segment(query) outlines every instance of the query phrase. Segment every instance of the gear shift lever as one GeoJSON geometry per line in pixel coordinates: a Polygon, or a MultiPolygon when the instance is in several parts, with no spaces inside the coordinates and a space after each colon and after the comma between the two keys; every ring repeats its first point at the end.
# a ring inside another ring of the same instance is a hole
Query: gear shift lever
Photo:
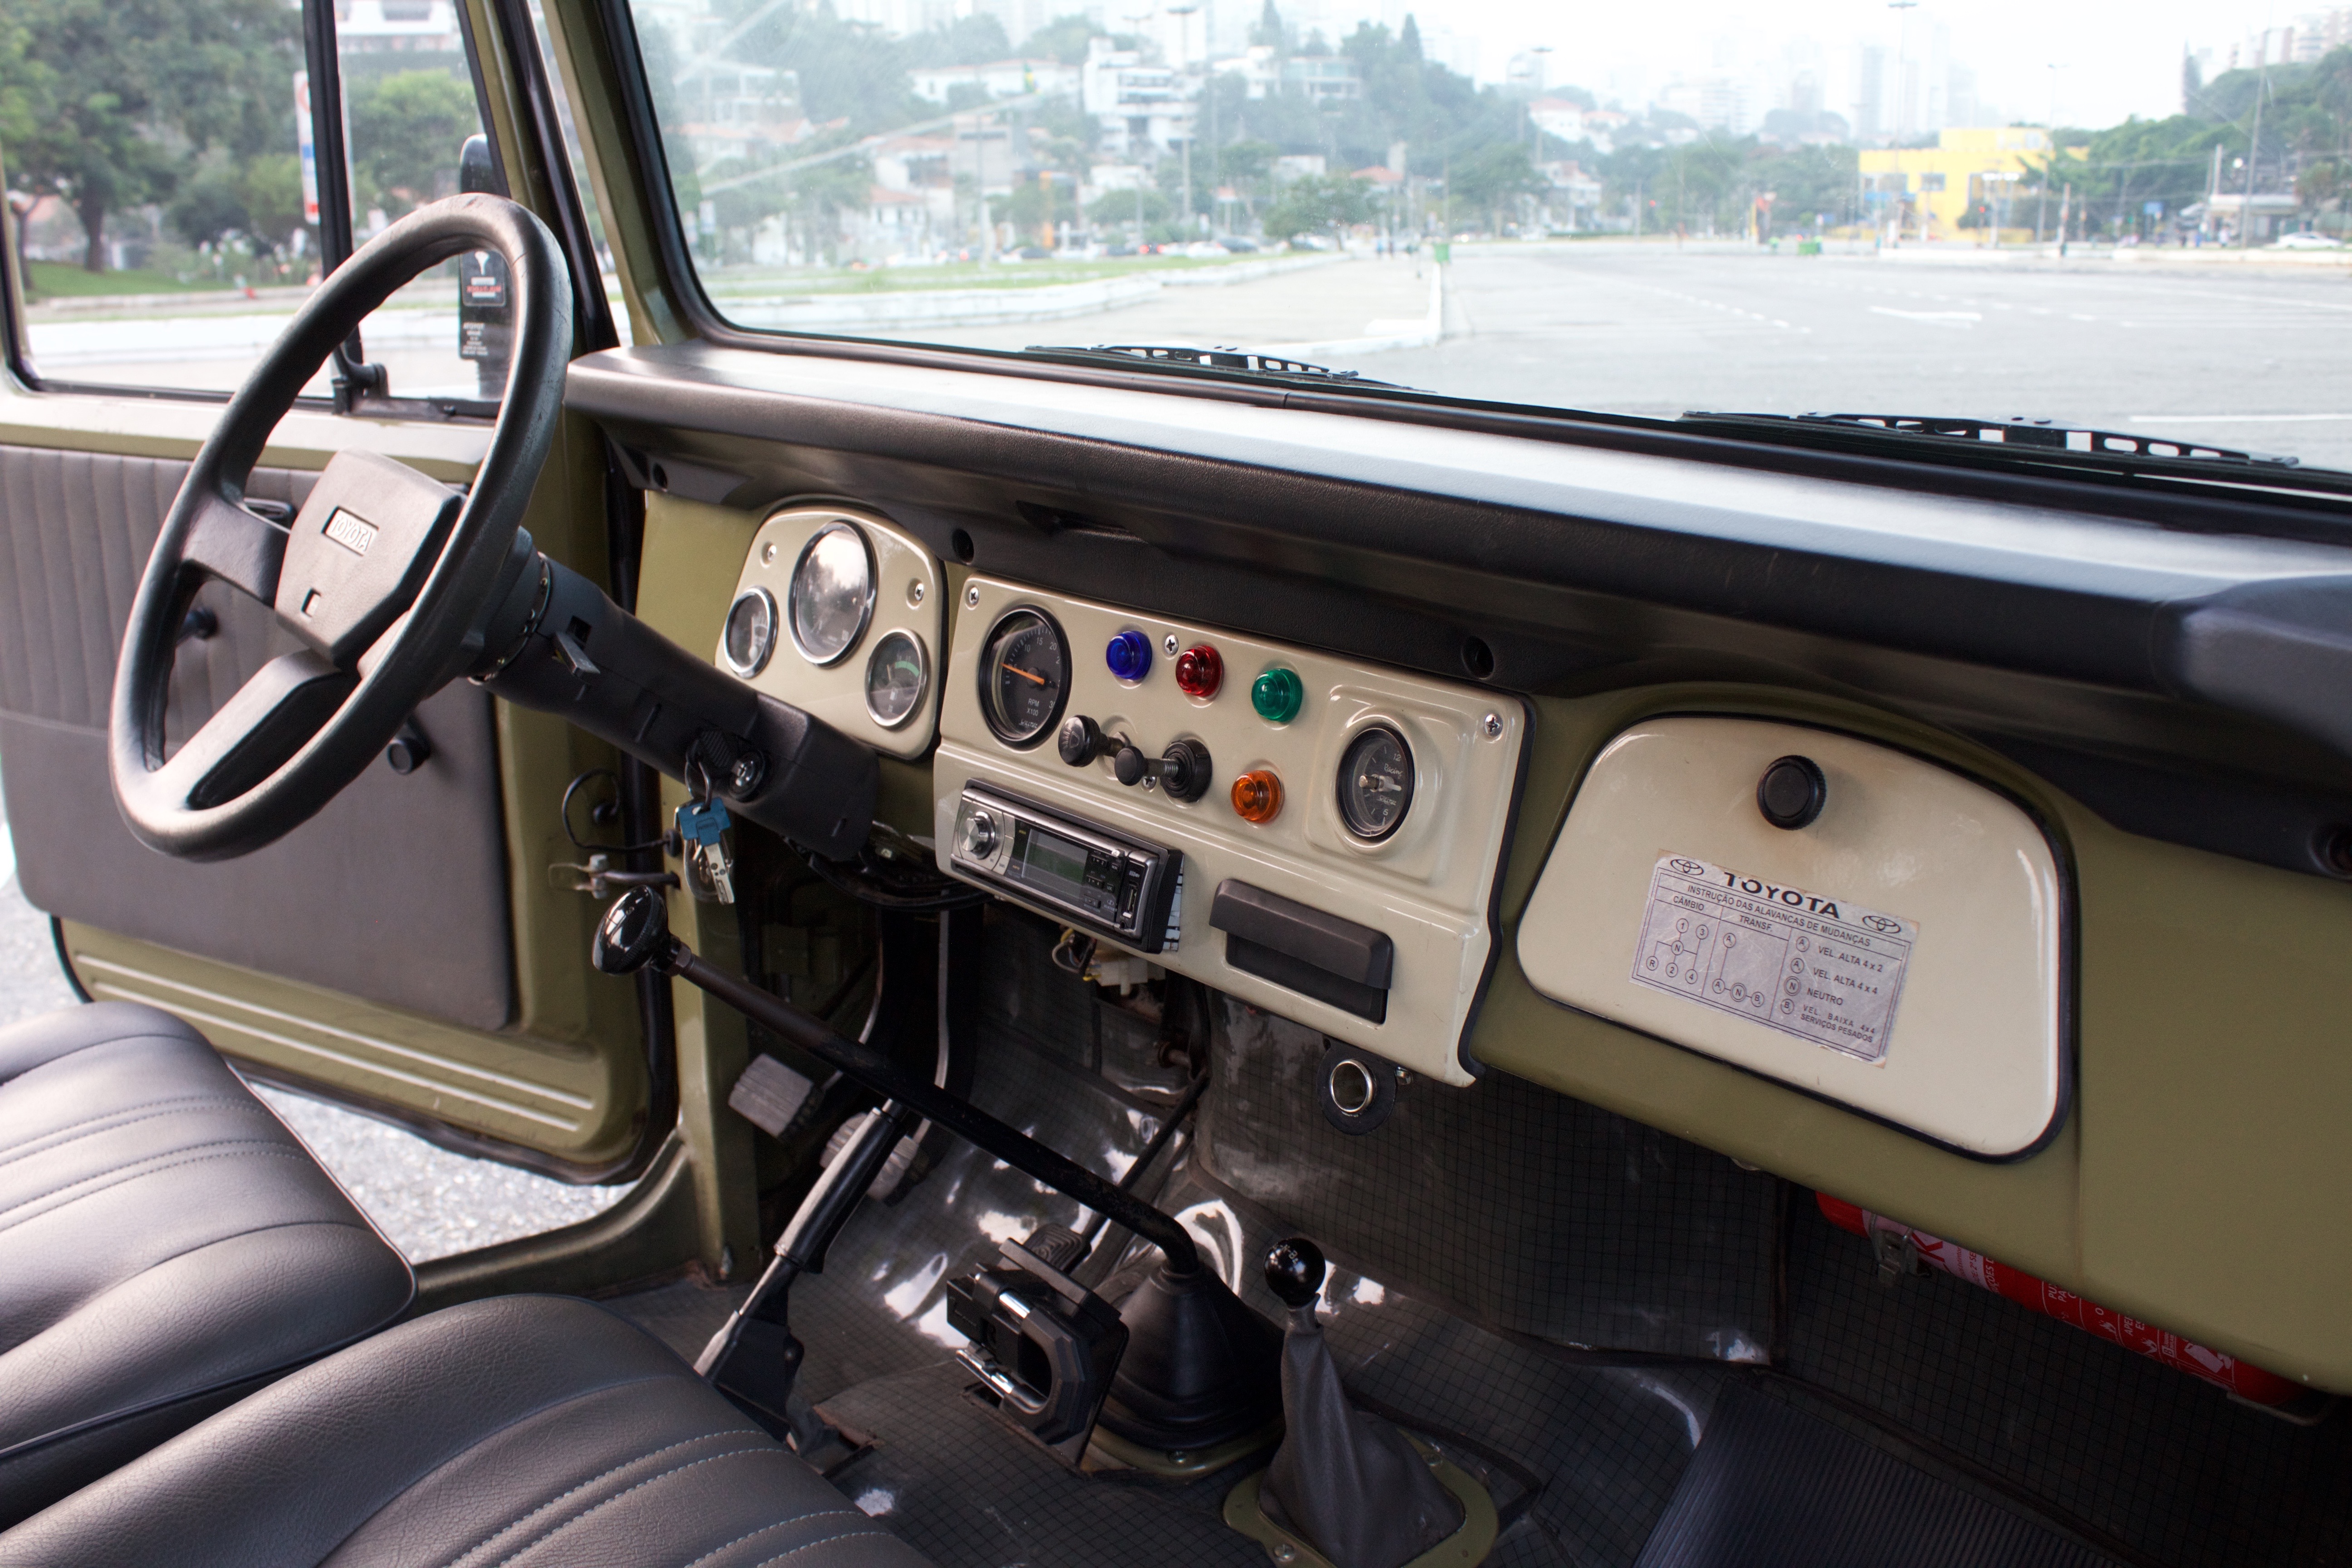
{"type": "Polygon", "coordinates": [[[1268,1288],[1290,1309],[1283,1350],[1281,1388],[1286,1434],[1262,1482],[1259,1504],[1269,1520],[1311,1544],[1337,1568],[1397,1568],[1442,1543],[1464,1524],[1464,1510],[1394,1426],[1349,1406],[1314,1310],[1326,1272],[1325,1258],[1311,1241],[1296,1237],[1275,1244],[1264,1263],[1268,1288]]]}

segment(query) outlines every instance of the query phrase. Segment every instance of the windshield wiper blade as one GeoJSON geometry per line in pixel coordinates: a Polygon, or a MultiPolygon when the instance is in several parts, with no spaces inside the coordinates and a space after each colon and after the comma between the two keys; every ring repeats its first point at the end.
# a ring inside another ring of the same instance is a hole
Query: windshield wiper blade
{"type": "Polygon", "coordinates": [[[1363,377],[1356,371],[1338,369],[1232,347],[1203,348],[1185,345],[1108,344],[1080,345],[1032,344],[1023,350],[1027,353],[1068,356],[1097,361],[1140,363],[1158,367],[1207,370],[1326,386],[1333,385],[1391,388],[1399,384],[1363,377]]]}
{"type": "Polygon", "coordinates": [[[2298,458],[2231,448],[2197,441],[2106,431],[2063,421],[2016,416],[2004,420],[1879,414],[1819,413],[1790,415],[1692,411],[1682,416],[1683,421],[1779,427],[1812,426],[1907,437],[1920,437],[2128,459],[2159,459],[2166,463],[2220,464],[2270,470],[2298,468],[2298,458]]]}

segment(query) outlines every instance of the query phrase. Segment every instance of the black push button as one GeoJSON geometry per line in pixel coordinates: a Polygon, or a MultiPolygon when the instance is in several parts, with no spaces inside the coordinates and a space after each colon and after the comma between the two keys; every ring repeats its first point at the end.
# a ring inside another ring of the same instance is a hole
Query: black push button
{"type": "Polygon", "coordinates": [[[1798,754],[1778,758],[1765,769],[1757,787],[1757,803],[1765,819],[1776,827],[1793,831],[1807,826],[1820,816],[1826,800],[1826,781],[1822,769],[1809,758],[1798,754]]]}

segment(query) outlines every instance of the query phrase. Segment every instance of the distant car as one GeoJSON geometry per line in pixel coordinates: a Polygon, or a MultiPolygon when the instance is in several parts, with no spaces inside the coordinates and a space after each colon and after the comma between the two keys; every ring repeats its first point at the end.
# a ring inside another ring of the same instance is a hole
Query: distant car
{"type": "Polygon", "coordinates": [[[2286,235],[2273,243],[2270,248],[2294,250],[2340,249],[2345,247],[2343,242],[2336,238],[2313,232],[2305,231],[2286,235]]]}
{"type": "Polygon", "coordinates": [[[1226,251],[1237,254],[1255,252],[1259,247],[1255,241],[1236,236],[1219,236],[1217,241],[1226,251]]]}
{"type": "Polygon", "coordinates": [[[1042,247],[1034,245],[1021,247],[1015,254],[1018,259],[1025,261],[1051,259],[1052,253],[1042,247]]]}

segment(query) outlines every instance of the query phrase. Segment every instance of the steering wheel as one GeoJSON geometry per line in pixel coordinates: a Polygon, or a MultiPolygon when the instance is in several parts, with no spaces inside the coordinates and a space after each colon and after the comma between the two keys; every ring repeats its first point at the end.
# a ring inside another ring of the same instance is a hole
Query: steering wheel
{"type": "Polygon", "coordinates": [[[192,861],[230,858],[260,848],[310,818],[382,752],[416,706],[474,661],[480,621],[518,544],[519,522],[552,441],[572,340],[572,291],[556,240],[532,214],[502,197],[468,194],[423,206],[394,223],[327,277],[230,402],[194,462],[163,523],[136,592],[121,646],[110,711],[110,771],[114,798],[130,830],[149,847],[192,861]],[[495,250],[508,262],[514,316],[510,370],[484,458],[470,489],[462,494],[387,458],[352,449],[333,457],[290,527],[282,529],[243,507],[244,488],[274,428],[329,353],[393,292],[428,267],[468,250],[495,250]],[[303,647],[268,661],[174,752],[167,752],[164,718],[177,634],[194,592],[211,579],[262,602],[303,647]]]}

